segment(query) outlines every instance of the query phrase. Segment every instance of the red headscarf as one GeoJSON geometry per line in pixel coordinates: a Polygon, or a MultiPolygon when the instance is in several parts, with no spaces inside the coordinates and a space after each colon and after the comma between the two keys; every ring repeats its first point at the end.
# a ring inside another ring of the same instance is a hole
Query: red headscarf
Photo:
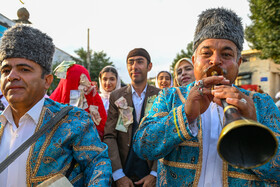
{"type": "MultiPolygon", "coordinates": [[[[78,88],[80,84],[80,78],[81,74],[85,74],[90,82],[91,80],[87,69],[80,65],[76,64],[75,64],[68,68],[66,76],[66,79],[61,79],[58,86],[50,96],[50,98],[54,100],[55,101],[66,104],[69,104],[70,98],[70,90],[78,90],[78,88]]],[[[98,132],[99,130],[99,135],[102,137],[104,133],[105,121],[106,123],[107,117],[106,112],[101,98],[97,92],[94,97],[93,95],[93,91],[92,91],[87,95],[85,95],[87,102],[88,106],[93,105],[98,106],[98,111],[100,115],[101,119],[99,125],[96,125],[98,132]]],[[[88,113],[89,111],[89,107],[85,109],[88,113]]]]}

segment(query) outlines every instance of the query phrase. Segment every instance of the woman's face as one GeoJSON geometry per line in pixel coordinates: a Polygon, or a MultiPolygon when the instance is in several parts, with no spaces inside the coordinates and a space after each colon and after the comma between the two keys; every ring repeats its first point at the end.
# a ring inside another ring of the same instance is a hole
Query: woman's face
{"type": "Polygon", "coordinates": [[[157,81],[160,89],[166,88],[170,87],[171,83],[171,79],[170,75],[166,72],[161,72],[158,76],[158,77],[157,81]]]}
{"type": "Polygon", "coordinates": [[[116,88],[117,80],[116,75],[114,73],[110,72],[104,72],[101,77],[101,85],[103,89],[107,92],[111,92],[116,88]]]}
{"type": "Polygon", "coordinates": [[[195,79],[194,75],[193,66],[188,62],[184,60],[184,61],[181,62],[177,69],[177,80],[180,86],[185,86],[194,81],[195,79]]]}

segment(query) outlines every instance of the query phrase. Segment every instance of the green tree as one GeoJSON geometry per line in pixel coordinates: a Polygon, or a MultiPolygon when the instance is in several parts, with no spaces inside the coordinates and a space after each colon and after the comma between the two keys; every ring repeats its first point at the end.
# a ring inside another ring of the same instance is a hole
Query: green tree
{"type": "Polygon", "coordinates": [[[251,13],[250,18],[252,20],[252,24],[246,27],[245,32],[245,37],[248,42],[250,47],[254,49],[261,50],[261,58],[265,59],[269,58],[273,59],[276,63],[280,63],[280,0],[249,0],[249,4],[251,13]]]}
{"type": "MultiPolygon", "coordinates": [[[[114,63],[110,61],[110,57],[107,57],[107,54],[102,51],[100,52],[94,52],[93,55],[91,50],[90,53],[90,74],[91,80],[94,81],[98,82],[98,79],[99,73],[105,66],[110,65],[115,66],[112,64],[114,63]]],[[[81,58],[79,59],[74,59],[77,63],[82,65],[88,69],[87,58],[87,50],[86,52],[83,48],[77,49],[79,50],[73,51],[81,58]]]]}
{"type": "Polygon", "coordinates": [[[188,45],[187,43],[186,51],[185,51],[182,49],[180,53],[177,53],[176,57],[173,61],[170,67],[171,73],[173,74],[175,63],[176,65],[176,62],[182,58],[190,58],[191,60],[193,53],[193,42],[191,41],[188,45]]]}

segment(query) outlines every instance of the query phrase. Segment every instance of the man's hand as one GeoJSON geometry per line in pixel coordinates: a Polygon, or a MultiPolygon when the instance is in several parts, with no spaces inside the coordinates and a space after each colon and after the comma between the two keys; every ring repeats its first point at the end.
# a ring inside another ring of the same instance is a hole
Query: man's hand
{"type": "Polygon", "coordinates": [[[116,181],[116,186],[119,187],[134,187],[134,185],[132,181],[126,176],[125,176],[121,178],[116,181]]]}
{"type": "Polygon", "coordinates": [[[230,81],[226,79],[222,76],[210,76],[212,77],[207,77],[203,79],[202,78],[203,85],[199,91],[199,86],[195,86],[191,89],[186,102],[185,107],[185,112],[187,116],[189,123],[193,122],[199,115],[204,113],[207,109],[214,96],[213,96],[211,92],[211,88],[215,85],[220,84],[228,85],[230,81]]]}
{"type": "Polygon", "coordinates": [[[221,99],[226,99],[226,101],[227,103],[237,107],[239,111],[242,116],[248,119],[251,119],[256,121],[256,110],[252,99],[240,91],[235,87],[233,87],[225,85],[218,85],[220,86],[215,86],[213,90],[212,91],[213,97],[214,95],[213,101],[221,106],[221,99]]]}
{"type": "Polygon", "coordinates": [[[143,187],[155,187],[156,185],[156,177],[152,175],[150,175],[150,174],[146,176],[140,180],[134,183],[137,185],[143,184],[143,187]]]}

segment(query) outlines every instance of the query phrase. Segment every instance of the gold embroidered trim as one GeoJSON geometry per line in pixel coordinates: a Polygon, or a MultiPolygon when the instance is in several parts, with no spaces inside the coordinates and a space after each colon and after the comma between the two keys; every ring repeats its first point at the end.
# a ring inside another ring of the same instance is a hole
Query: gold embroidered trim
{"type": "Polygon", "coordinates": [[[202,125],[201,118],[199,115],[199,126],[200,126],[197,137],[198,138],[199,146],[199,155],[198,162],[196,166],[196,170],[193,186],[198,186],[199,181],[201,172],[202,164],[202,159],[203,147],[202,132],[201,127],[202,125]]]}
{"type": "Polygon", "coordinates": [[[166,112],[159,112],[161,113],[156,113],[152,116],[155,117],[159,117],[157,116],[163,117],[168,115],[170,113],[166,112]]]}
{"type": "Polygon", "coordinates": [[[139,124],[139,128],[135,131],[139,131],[138,130],[142,125],[144,121],[147,117],[149,115],[147,115],[143,117],[139,124]]]}
{"type": "Polygon", "coordinates": [[[91,184],[95,186],[96,185],[98,184],[100,179],[97,179],[104,173],[102,171],[98,170],[96,175],[96,172],[95,175],[90,181],[90,186],[91,184]]]}
{"type": "MultiPolygon", "coordinates": [[[[31,170],[31,159],[33,151],[35,144],[35,143],[32,145],[31,145],[28,156],[26,166],[26,179],[27,187],[30,187],[31,185],[31,176],[33,172],[31,170]]],[[[38,123],[36,127],[35,132],[37,132],[42,124],[43,120],[44,117],[47,109],[46,107],[43,107],[40,115],[38,123]]]]}
{"type": "MultiPolygon", "coordinates": [[[[4,131],[4,129],[6,125],[2,124],[0,130],[0,141],[1,143],[3,133],[4,131]]],[[[6,123],[7,125],[7,122],[6,123]]]]}
{"type": "Polygon", "coordinates": [[[184,143],[179,144],[179,146],[184,146],[195,147],[199,147],[199,142],[187,141],[182,142],[184,143]]]}
{"type": "MultiPolygon", "coordinates": [[[[45,140],[38,155],[35,165],[34,170],[34,172],[31,171],[31,167],[29,163],[31,162],[32,153],[34,149],[35,144],[34,143],[30,149],[28,158],[27,163],[26,169],[27,173],[27,186],[31,186],[32,182],[34,181],[38,181],[40,182],[48,179],[56,174],[65,172],[70,166],[70,163],[63,168],[58,172],[54,174],[51,174],[43,176],[35,177],[37,173],[40,166],[40,164],[42,161],[43,155],[50,142],[53,135],[59,126],[64,122],[68,115],[66,115],[61,121],[54,126],[52,130],[48,135],[45,140]]],[[[40,117],[40,121],[39,121],[37,126],[35,132],[41,127],[43,120],[44,117],[47,110],[51,113],[46,107],[43,107],[42,113],[41,113],[40,117]]]]}
{"type": "Polygon", "coordinates": [[[75,178],[70,181],[72,184],[76,183],[77,181],[83,177],[83,173],[79,173],[81,174],[78,174],[75,178]]]}
{"type": "Polygon", "coordinates": [[[255,175],[247,174],[237,172],[229,171],[228,176],[234,178],[238,178],[248,180],[262,181],[255,175]]]}
{"type": "Polygon", "coordinates": [[[43,154],[44,154],[47,147],[48,147],[51,140],[54,134],[57,129],[64,121],[65,117],[63,119],[58,122],[58,124],[57,124],[53,127],[51,132],[49,133],[44,142],[38,155],[38,156],[35,167],[33,175],[34,176],[36,175],[39,169],[40,165],[41,161],[42,163],[43,154]]]}
{"type": "Polygon", "coordinates": [[[183,105],[182,105],[180,106],[179,106],[177,110],[178,118],[180,129],[182,133],[186,140],[192,139],[191,138],[186,129],[185,123],[183,119],[182,110],[183,105]]]}
{"type": "Polygon", "coordinates": [[[90,146],[73,146],[74,151],[92,151],[101,152],[104,150],[102,148],[94,146],[94,145],[90,146]]]}
{"type": "Polygon", "coordinates": [[[177,126],[177,121],[175,111],[175,107],[173,110],[173,116],[174,122],[176,129],[178,135],[181,140],[184,141],[184,140],[181,136],[178,125],[177,126]]]}
{"type": "Polygon", "coordinates": [[[177,87],[175,87],[177,93],[182,103],[185,103],[186,101],[181,92],[179,88],[177,87]]]}
{"type": "Polygon", "coordinates": [[[196,169],[196,165],[194,164],[185,163],[170,161],[164,159],[164,158],[160,158],[162,159],[159,159],[159,162],[163,163],[163,164],[168,166],[180,168],[191,169],[195,170],[196,169]]]}
{"type": "Polygon", "coordinates": [[[66,172],[70,167],[70,163],[66,165],[63,169],[58,172],[47,175],[41,176],[36,176],[35,178],[35,176],[30,179],[31,183],[35,183],[42,182],[58,174],[62,174],[62,175],[66,173],[66,172]]]}
{"type": "Polygon", "coordinates": [[[223,183],[223,187],[228,187],[228,163],[224,161],[223,162],[223,169],[222,174],[223,178],[222,179],[223,183]]]}

